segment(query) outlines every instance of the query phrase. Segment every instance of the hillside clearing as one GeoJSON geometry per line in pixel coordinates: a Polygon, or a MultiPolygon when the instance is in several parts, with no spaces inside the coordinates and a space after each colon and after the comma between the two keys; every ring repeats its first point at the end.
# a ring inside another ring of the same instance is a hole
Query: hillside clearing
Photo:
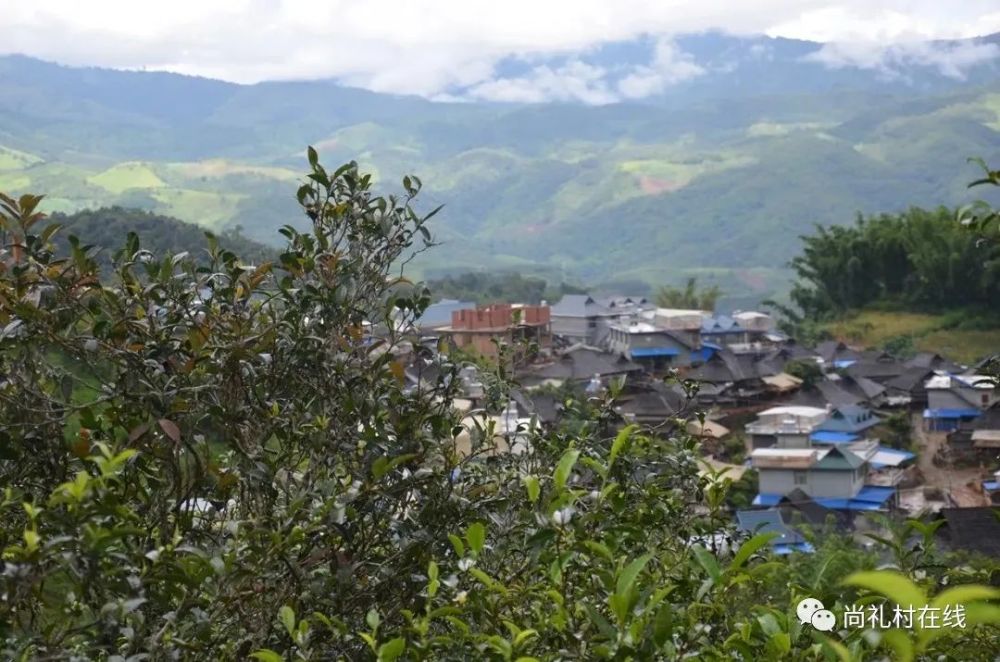
{"type": "Polygon", "coordinates": [[[864,311],[842,320],[828,324],[824,327],[837,339],[850,344],[866,347],[880,347],[890,340],[901,337],[912,337],[915,350],[939,353],[961,363],[970,364],[1000,350],[1000,328],[988,329],[973,329],[947,328],[953,316],[908,312],[864,311]]]}

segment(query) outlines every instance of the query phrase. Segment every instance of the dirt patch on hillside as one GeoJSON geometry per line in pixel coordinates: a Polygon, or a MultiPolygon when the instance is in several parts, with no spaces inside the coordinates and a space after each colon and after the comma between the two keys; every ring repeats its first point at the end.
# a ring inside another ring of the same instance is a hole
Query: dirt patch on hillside
{"type": "Polygon", "coordinates": [[[646,175],[639,175],[638,180],[640,188],[644,194],[653,195],[673,192],[683,187],[686,183],[682,181],[662,179],[653,177],[646,175]]]}

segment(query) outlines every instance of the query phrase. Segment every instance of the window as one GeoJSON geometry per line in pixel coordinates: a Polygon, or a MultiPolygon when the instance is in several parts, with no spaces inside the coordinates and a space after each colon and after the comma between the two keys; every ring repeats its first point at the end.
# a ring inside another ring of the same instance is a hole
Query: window
{"type": "Polygon", "coordinates": [[[808,481],[807,480],[807,472],[803,471],[795,471],[793,474],[794,485],[806,485],[808,481]]]}
{"type": "Polygon", "coordinates": [[[982,405],[987,406],[989,405],[989,401],[990,397],[988,393],[984,393],[981,395],[981,399],[982,405]]]}

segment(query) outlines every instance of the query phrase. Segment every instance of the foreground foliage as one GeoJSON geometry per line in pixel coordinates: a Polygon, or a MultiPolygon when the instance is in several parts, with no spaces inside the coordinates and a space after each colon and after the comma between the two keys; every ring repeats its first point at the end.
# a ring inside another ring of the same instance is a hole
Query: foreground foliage
{"type": "Polygon", "coordinates": [[[0,616],[2,657],[13,659],[421,659],[861,659],[887,645],[902,658],[918,652],[954,659],[985,659],[995,651],[998,629],[994,589],[970,589],[960,597],[976,608],[968,630],[942,633],[817,632],[795,620],[794,604],[813,596],[838,613],[852,600],[899,600],[895,575],[878,572],[842,578],[886,562],[918,583],[905,596],[937,595],[943,586],[989,581],[989,565],[944,561],[923,524],[911,523],[870,553],[835,535],[817,541],[817,553],[788,561],[770,557],[767,534],[734,541],[724,509],[729,483],[724,477],[699,475],[697,443],[685,435],[620,426],[611,400],[568,401],[564,425],[533,437],[526,454],[491,454],[491,431],[473,431],[473,454],[458,453],[459,416],[452,409],[458,367],[441,358],[441,379],[408,388],[399,357],[407,346],[399,330],[428,304],[428,292],[400,278],[398,267],[430,242],[426,221],[411,205],[421,183],[407,177],[402,196],[377,197],[354,163],[329,173],[310,149],[309,181],[297,194],[312,231],[282,230],[288,244],[274,263],[247,264],[209,238],[207,263],[184,255],[153,254],[132,234],[107,277],[99,272],[94,249],[73,238],[65,257],[52,251],[56,227],[37,214],[39,198],[2,199],[8,242],[0,262],[0,476],[6,488],[0,508],[3,563],[0,616]],[[386,328],[385,339],[372,340],[371,326],[386,328]]]}

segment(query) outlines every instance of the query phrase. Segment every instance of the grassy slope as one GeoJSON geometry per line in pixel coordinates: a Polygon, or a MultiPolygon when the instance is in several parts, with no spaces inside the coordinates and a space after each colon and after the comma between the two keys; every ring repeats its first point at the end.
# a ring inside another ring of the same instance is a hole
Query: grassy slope
{"type": "Polygon", "coordinates": [[[1000,328],[981,330],[971,330],[951,327],[956,315],[935,315],[907,312],[864,311],[826,326],[838,340],[867,347],[879,347],[892,338],[903,336],[912,336],[916,350],[937,352],[959,362],[969,364],[1000,351],[1000,328]]]}

